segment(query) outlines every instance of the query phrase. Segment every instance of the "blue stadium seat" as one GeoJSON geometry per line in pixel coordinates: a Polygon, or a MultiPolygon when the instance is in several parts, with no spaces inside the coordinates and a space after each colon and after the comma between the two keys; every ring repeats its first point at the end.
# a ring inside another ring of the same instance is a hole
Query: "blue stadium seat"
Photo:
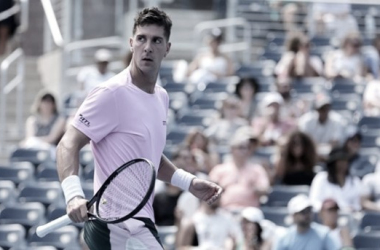
{"type": "Polygon", "coordinates": [[[34,170],[35,172],[34,166],[31,165],[27,162],[19,162],[21,163],[17,163],[7,166],[0,166],[0,180],[9,180],[15,183],[16,184],[32,182],[34,179],[34,170]]]}
{"type": "Polygon", "coordinates": [[[27,229],[33,226],[40,225],[45,222],[45,208],[42,203],[34,202],[29,202],[31,203],[15,204],[11,206],[6,207],[0,211],[0,224],[11,224],[15,223],[23,225],[27,229]]]}
{"type": "Polygon", "coordinates": [[[288,211],[286,207],[261,207],[261,209],[264,215],[264,218],[274,223],[279,226],[286,227],[290,226],[292,222],[292,218],[288,215],[288,211]]]}
{"type": "Polygon", "coordinates": [[[189,127],[181,126],[179,126],[174,128],[168,133],[167,138],[167,144],[170,145],[176,145],[181,144],[189,133],[193,128],[189,127]]]}
{"type": "Polygon", "coordinates": [[[84,181],[89,182],[93,182],[94,174],[94,164],[88,164],[88,165],[84,167],[83,171],[82,176],[83,177],[84,181]]]}
{"type": "Polygon", "coordinates": [[[188,108],[188,97],[186,93],[182,92],[170,92],[169,95],[170,104],[169,105],[170,109],[171,109],[176,112],[181,112],[186,109],[188,108]]]}
{"type": "Polygon", "coordinates": [[[47,210],[47,213],[46,217],[47,221],[51,221],[56,219],[66,214],[66,206],[65,204],[61,204],[57,205],[55,204],[53,204],[49,206],[47,210]]]}
{"type": "Polygon", "coordinates": [[[334,84],[332,87],[331,91],[334,96],[346,94],[353,94],[362,95],[364,91],[365,87],[365,85],[359,84],[357,84],[353,82],[346,82],[348,83],[334,84]]]}
{"type": "Polygon", "coordinates": [[[380,136],[378,133],[368,132],[369,133],[364,133],[362,134],[362,138],[361,147],[364,148],[372,148],[379,147],[380,145],[380,136]]]}
{"type": "Polygon", "coordinates": [[[58,172],[56,168],[51,168],[51,166],[46,166],[46,164],[42,165],[40,165],[37,169],[36,179],[41,182],[48,182],[55,181],[59,181],[59,179],[58,172]]]}
{"type": "MultiPolygon", "coordinates": [[[[12,248],[8,250],[59,250],[55,247],[51,246],[27,246],[24,248],[23,248],[16,249],[12,248]]],[[[70,249],[73,250],[77,250],[75,249],[70,249]]]]}
{"type": "Polygon", "coordinates": [[[354,245],[356,248],[357,249],[369,249],[367,248],[374,249],[379,249],[380,243],[380,232],[367,232],[369,233],[364,232],[360,232],[356,235],[355,235],[353,239],[354,245]]]}
{"type": "Polygon", "coordinates": [[[80,151],[79,158],[80,164],[81,166],[85,166],[93,162],[94,160],[92,152],[90,148],[89,147],[85,147],[80,151]]]}
{"type": "Polygon", "coordinates": [[[70,225],[61,228],[55,231],[48,234],[44,237],[42,238],[38,237],[35,233],[35,229],[33,228],[29,230],[29,234],[28,241],[30,246],[44,246],[48,245],[53,246],[60,249],[68,248],[70,249],[79,248],[77,240],[79,235],[78,229],[74,226],[70,225]]]}
{"type": "Polygon", "coordinates": [[[299,194],[303,194],[308,195],[309,193],[309,186],[290,186],[280,185],[277,185],[273,186],[272,191],[269,193],[267,203],[266,201],[265,206],[278,207],[286,207],[291,198],[299,194]]]}
{"type": "Polygon", "coordinates": [[[348,110],[352,112],[361,112],[361,102],[360,97],[359,99],[357,95],[349,95],[351,96],[346,96],[343,98],[333,98],[332,104],[331,107],[332,109],[337,111],[344,110],[348,110]]]}
{"type": "Polygon", "coordinates": [[[12,247],[14,248],[21,249],[26,246],[25,236],[26,234],[25,229],[22,225],[18,224],[9,224],[7,225],[0,225],[0,247],[8,248],[12,247]]]}
{"type": "Polygon", "coordinates": [[[7,180],[3,180],[1,181],[0,182],[0,204],[5,205],[5,206],[14,204],[14,203],[16,200],[17,195],[16,191],[16,187],[13,181],[7,180]]]}
{"type": "Polygon", "coordinates": [[[226,98],[227,98],[228,94],[224,93],[204,93],[204,94],[197,96],[191,98],[190,103],[191,108],[199,110],[200,109],[215,109],[219,110],[220,109],[222,105],[222,101],[226,98]]]}
{"type": "Polygon", "coordinates": [[[181,92],[189,94],[193,92],[195,90],[195,86],[192,84],[180,83],[172,82],[168,82],[163,86],[165,90],[169,93],[174,92],[181,92]]]}
{"type": "Polygon", "coordinates": [[[376,231],[380,231],[380,213],[372,212],[365,212],[360,222],[360,229],[364,231],[365,232],[376,231]]]}
{"type": "Polygon", "coordinates": [[[49,151],[47,150],[27,149],[19,148],[12,152],[10,156],[10,161],[13,162],[23,162],[25,161],[33,163],[36,166],[46,161],[51,161],[51,155],[49,151]]]}
{"type": "Polygon", "coordinates": [[[163,245],[164,249],[169,250],[175,250],[175,240],[176,238],[177,226],[157,226],[158,235],[163,245]]]}
{"type": "Polygon", "coordinates": [[[206,128],[207,127],[211,124],[214,119],[218,117],[219,112],[215,110],[190,110],[192,111],[185,114],[178,118],[177,123],[178,125],[191,126],[198,127],[202,127],[206,128]]]}
{"type": "Polygon", "coordinates": [[[38,185],[34,184],[26,184],[19,187],[20,191],[19,196],[19,201],[23,203],[24,202],[39,202],[47,206],[51,204],[55,204],[59,203],[63,201],[63,194],[61,188],[60,182],[39,182],[38,185]]]}
{"type": "Polygon", "coordinates": [[[203,92],[208,93],[233,93],[235,90],[235,84],[228,83],[222,82],[208,82],[210,83],[206,83],[203,92]]]}
{"type": "Polygon", "coordinates": [[[361,118],[358,124],[359,127],[362,132],[367,132],[373,130],[380,130],[380,117],[365,117],[365,116],[361,118]]]}

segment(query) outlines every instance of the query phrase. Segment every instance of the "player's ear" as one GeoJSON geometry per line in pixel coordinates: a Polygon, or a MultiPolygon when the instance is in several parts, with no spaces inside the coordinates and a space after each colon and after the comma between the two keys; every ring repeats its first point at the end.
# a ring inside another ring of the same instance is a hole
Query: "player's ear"
{"type": "Polygon", "coordinates": [[[129,42],[131,50],[132,52],[133,48],[132,50],[133,46],[133,39],[134,38],[130,37],[129,42]]]}
{"type": "Polygon", "coordinates": [[[164,56],[165,58],[169,52],[171,47],[171,43],[169,42],[168,41],[166,49],[166,52],[164,56]]]}

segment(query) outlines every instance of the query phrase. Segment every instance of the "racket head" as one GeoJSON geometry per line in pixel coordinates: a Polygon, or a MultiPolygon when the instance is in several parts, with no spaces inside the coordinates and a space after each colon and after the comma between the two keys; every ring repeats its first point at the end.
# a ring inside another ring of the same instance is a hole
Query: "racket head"
{"type": "Polygon", "coordinates": [[[93,198],[88,202],[88,207],[90,207],[95,203],[95,212],[94,216],[99,220],[106,223],[119,223],[132,217],[140,211],[146,204],[149,200],[154,190],[156,177],[156,172],[152,162],[144,158],[137,158],[122,165],[111,174],[104,183],[93,198]]]}

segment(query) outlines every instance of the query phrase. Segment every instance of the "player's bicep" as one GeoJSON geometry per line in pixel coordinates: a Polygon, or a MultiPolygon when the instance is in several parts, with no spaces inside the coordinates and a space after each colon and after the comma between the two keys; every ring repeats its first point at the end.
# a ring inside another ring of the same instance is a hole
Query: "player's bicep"
{"type": "Polygon", "coordinates": [[[73,126],[69,126],[68,130],[67,130],[62,139],[62,143],[64,143],[70,147],[71,148],[78,148],[80,149],[86,145],[90,140],[90,138],[82,132],[73,126]]]}

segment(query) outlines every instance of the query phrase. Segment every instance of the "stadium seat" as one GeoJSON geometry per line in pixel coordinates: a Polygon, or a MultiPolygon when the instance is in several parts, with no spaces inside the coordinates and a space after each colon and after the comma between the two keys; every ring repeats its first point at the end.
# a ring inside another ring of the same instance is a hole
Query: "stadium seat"
{"type": "Polygon", "coordinates": [[[0,224],[11,224],[15,223],[23,225],[27,229],[33,226],[39,225],[45,223],[45,207],[41,203],[35,202],[29,202],[31,203],[15,204],[11,206],[6,207],[0,211],[0,224]]]}
{"type": "Polygon", "coordinates": [[[25,229],[22,225],[18,224],[8,224],[6,225],[0,225],[0,247],[8,248],[12,247],[14,248],[21,249],[26,246],[25,236],[26,234],[25,229]]]}
{"type": "Polygon", "coordinates": [[[267,202],[263,204],[265,204],[265,206],[276,207],[286,207],[291,198],[299,194],[304,194],[308,195],[309,193],[309,186],[292,186],[278,185],[274,185],[272,189],[268,196],[267,202]]]}
{"type": "Polygon", "coordinates": [[[177,123],[179,125],[190,126],[199,127],[203,127],[205,128],[209,126],[218,116],[219,112],[215,110],[193,110],[178,118],[177,123]]]}
{"type": "Polygon", "coordinates": [[[205,93],[233,93],[235,90],[235,84],[230,84],[222,82],[208,82],[210,83],[206,83],[206,84],[203,91],[205,93]]]}
{"type": "MultiPolygon", "coordinates": [[[[27,246],[23,248],[12,248],[8,250],[59,250],[55,247],[51,246],[27,246]]],[[[77,250],[75,249],[70,249],[73,250],[77,250]]]]}
{"type": "Polygon", "coordinates": [[[78,243],[77,241],[79,233],[77,228],[74,226],[70,225],[61,228],[55,231],[48,234],[44,237],[42,238],[38,237],[35,233],[35,229],[33,228],[29,230],[29,234],[28,241],[30,246],[43,246],[50,245],[60,249],[68,248],[71,249],[78,248],[78,243]]]}
{"type": "Polygon", "coordinates": [[[8,166],[0,166],[0,180],[9,180],[15,183],[16,184],[32,182],[34,179],[34,170],[35,172],[34,166],[33,166],[28,162],[19,162],[8,166]]]}
{"type": "Polygon", "coordinates": [[[179,126],[174,128],[168,133],[167,138],[167,144],[170,145],[176,145],[181,144],[189,133],[193,128],[189,127],[181,126],[179,126]]]}
{"type": "Polygon", "coordinates": [[[12,162],[21,162],[25,161],[30,162],[36,166],[40,164],[45,161],[50,161],[52,160],[50,152],[47,150],[28,149],[18,148],[13,152],[11,153],[10,160],[12,162]]]}
{"type": "Polygon", "coordinates": [[[26,202],[39,202],[47,206],[51,204],[55,204],[59,203],[63,201],[63,194],[61,188],[60,182],[39,182],[38,185],[34,184],[28,184],[20,186],[19,200],[21,203],[26,202]]]}
{"type": "Polygon", "coordinates": [[[0,204],[7,206],[8,205],[12,205],[16,200],[17,195],[16,190],[16,188],[14,182],[9,180],[4,180],[0,181],[0,204]]]}
{"type": "Polygon", "coordinates": [[[370,131],[373,130],[380,130],[380,117],[369,117],[363,116],[359,121],[358,125],[361,131],[365,133],[370,131]]]}
{"type": "Polygon", "coordinates": [[[364,232],[360,232],[356,235],[355,235],[353,239],[354,245],[356,248],[357,249],[369,249],[367,248],[374,249],[379,249],[380,243],[380,232],[367,232],[369,233],[364,232]]]}
{"type": "Polygon", "coordinates": [[[379,147],[380,145],[380,135],[377,133],[364,133],[366,134],[362,134],[362,138],[361,147],[364,148],[370,148],[379,147]]]}
{"type": "Polygon", "coordinates": [[[45,167],[47,165],[40,165],[37,169],[36,179],[41,182],[48,182],[55,181],[59,181],[59,178],[57,168],[45,167]]]}
{"type": "Polygon", "coordinates": [[[93,182],[94,174],[94,164],[88,164],[88,165],[84,167],[83,171],[82,176],[83,177],[84,181],[89,182],[93,182]]]}
{"type": "Polygon", "coordinates": [[[157,226],[158,235],[164,247],[164,249],[169,250],[175,250],[175,240],[177,229],[177,227],[175,226],[157,226]]]}
{"type": "Polygon", "coordinates": [[[342,98],[333,98],[333,99],[331,107],[332,109],[337,111],[344,110],[348,110],[352,112],[357,112],[357,111],[361,112],[361,102],[360,97],[359,99],[357,95],[352,95],[342,98]]]}
{"type": "Polygon", "coordinates": [[[349,84],[345,83],[341,84],[334,84],[332,87],[331,91],[334,97],[335,96],[347,94],[356,94],[360,95],[364,92],[365,86],[363,85],[349,82],[349,84]]]}
{"type": "Polygon", "coordinates": [[[192,84],[180,83],[172,82],[168,82],[163,86],[165,90],[169,93],[176,92],[181,92],[185,93],[190,94],[195,90],[195,86],[192,84]]]}
{"type": "Polygon", "coordinates": [[[290,226],[292,222],[292,220],[291,216],[288,215],[288,211],[286,207],[261,207],[261,209],[264,215],[264,218],[274,223],[279,226],[286,227],[290,226]]]}
{"type": "Polygon", "coordinates": [[[85,147],[80,151],[79,158],[80,164],[81,166],[85,166],[93,162],[94,160],[92,152],[90,148],[89,147],[85,147]]]}
{"type": "Polygon", "coordinates": [[[228,94],[226,93],[204,93],[204,94],[196,96],[192,96],[190,100],[190,105],[192,109],[214,109],[218,110],[220,109],[222,105],[222,101],[227,98],[228,94]]]}
{"type": "Polygon", "coordinates": [[[360,222],[360,228],[365,232],[376,231],[380,231],[380,213],[372,212],[365,212],[360,222]]]}

